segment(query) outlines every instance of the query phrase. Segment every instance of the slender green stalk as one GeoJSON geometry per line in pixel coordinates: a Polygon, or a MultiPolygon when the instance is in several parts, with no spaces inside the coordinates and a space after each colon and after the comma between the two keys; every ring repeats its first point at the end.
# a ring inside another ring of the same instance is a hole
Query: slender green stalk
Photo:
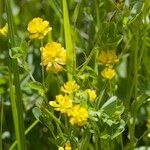
{"type": "Polygon", "coordinates": [[[98,5],[99,7],[98,0],[95,0],[95,4],[96,12],[96,18],[97,26],[99,29],[100,21],[99,9],[98,5]]]}
{"type": "MultiPolygon", "coordinates": [[[[15,131],[17,142],[18,150],[26,150],[25,135],[24,133],[25,131],[23,116],[23,104],[22,99],[20,86],[19,71],[18,64],[16,59],[8,59],[10,60],[9,71],[9,79],[10,95],[12,106],[13,119],[14,121],[15,131]],[[14,88],[15,85],[15,90],[14,88]]],[[[10,5],[10,1],[8,0],[6,0],[6,8],[8,23],[9,32],[9,36],[11,47],[11,48],[16,46],[14,35],[15,35],[14,27],[13,23],[13,19],[10,5]]]]}
{"type": "MultiPolygon", "coordinates": [[[[41,64],[42,68],[42,82],[44,89],[45,90],[46,90],[45,83],[45,75],[43,63],[42,63],[41,64]]],[[[41,47],[43,47],[43,40],[41,40],[41,47]]],[[[42,56],[41,57],[41,61],[42,62],[42,56]]]]}
{"type": "Polygon", "coordinates": [[[54,11],[56,15],[60,20],[61,23],[62,20],[62,15],[56,4],[56,1],[54,0],[48,0],[48,2],[50,6],[54,11]]]}
{"type": "Polygon", "coordinates": [[[0,124],[1,122],[0,127],[0,149],[2,150],[2,137],[1,139],[2,135],[2,131],[3,121],[3,99],[0,95],[1,107],[1,109],[0,114],[1,112],[0,119],[0,124]]]}
{"type": "Polygon", "coordinates": [[[58,131],[60,135],[63,139],[65,142],[65,138],[63,133],[62,130],[58,124],[56,124],[57,128],[58,131]]]}
{"type": "Polygon", "coordinates": [[[100,109],[100,105],[102,101],[102,100],[107,88],[108,82],[106,82],[103,88],[103,89],[100,94],[96,102],[96,105],[95,106],[98,111],[100,109]]]}
{"type": "Polygon", "coordinates": [[[76,23],[77,19],[78,19],[80,7],[81,5],[81,3],[77,3],[72,16],[72,19],[74,23],[73,27],[75,31],[76,23]]]}
{"type": "MultiPolygon", "coordinates": [[[[25,131],[25,135],[27,135],[39,122],[39,120],[35,120],[25,131]]],[[[9,149],[9,150],[13,150],[15,147],[17,143],[16,139],[14,142],[9,149]]]]}
{"type": "Polygon", "coordinates": [[[138,139],[136,142],[136,145],[135,146],[138,144],[140,140],[150,132],[149,130],[146,130],[138,139]]]}
{"type": "Polygon", "coordinates": [[[88,64],[95,53],[97,49],[98,48],[93,48],[90,53],[88,57],[84,63],[82,64],[82,68],[80,70],[77,75],[78,75],[78,76],[82,74],[88,64]]]}
{"type": "Polygon", "coordinates": [[[88,132],[84,133],[84,134],[81,141],[80,146],[80,148],[78,149],[83,150],[87,150],[88,148],[89,142],[91,137],[91,133],[89,132],[88,132]]]}
{"type": "Polygon", "coordinates": [[[57,128],[62,138],[63,138],[63,140],[65,140],[64,135],[63,135],[62,129],[66,130],[66,127],[60,122],[61,121],[54,116],[52,113],[43,107],[42,108],[43,111],[45,111],[45,113],[47,113],[47,115],[49,115],[49,117],[51,117],[55,121],[57,128]],[[61,129],[61,128],[63,128],[61,129]]]}
{"type": "MultiPolygon", "coordinates": [[[[138,35],[136,35],[135,38],[135,43],[134,58],[134,65],[133,63],[134,67],[133,66],[134,70],[134,82],[135,80],[134,87],[134,100],[136,105],[137,103],[137,99],[138,83],[138,35]]],[[[130,131],[129,129],[130,133],[130,148],[133,149],[134,149],[135,141],[134,137],[135,129],[135,122],[137,111],[137,109],[135,105],[134,107],[131,113],[132,113],[132,119],[133,119],[131,123],[130,121],[130,131]]]]}
{"type": "Polygon", "coordinates": [[[18,116],[17,105],[15,101],[15,89],[13,85],[12,78],[12,76],[9,72],[9,81],[10,95],[11,102],[12,110],[13,117],[15,130],[16,138],[18,142],[18,150],[21,146],[21,142],[19,136],[20,138],[19,131],[20,133],[19,126],[18,121],[19,123],[18,119],[19,117],[18,116]]]}
{"type": "Polygon", "coordinates": [[[68,80],[71,80],[73,77],[75,69],[75,53],[72,42],[71,33],[71,29],[69,20],[68,9],[67,4],[67,0],[63,0],[63,16],[65,36],[65,43],[67,51],[67,66],[68,80]]]}
{"type": "Polygon", "coordinates": [[[121,147],[121,150],[125,149],[124,148],[123,144],[123,140],[122,135],[123,137],[122,133],[121,133],[118,138],[119,138],[120,143],[121,147]]]}
{"type": "Polygon", "coordinates": [[[43,111],[45,111],[56,123],[57,124],[62,126],[62,125],[59,119],[58,119],[49,111],[43,107],[43,109],[42,107],[43,111]]]}
{"type": "Polygon", "coordinates": [[[2,14],[3,8],[2,10],[3,6],[3,0],[0,0],[0,27],[2,26],[1,22],[2,24],[2,14]]]}

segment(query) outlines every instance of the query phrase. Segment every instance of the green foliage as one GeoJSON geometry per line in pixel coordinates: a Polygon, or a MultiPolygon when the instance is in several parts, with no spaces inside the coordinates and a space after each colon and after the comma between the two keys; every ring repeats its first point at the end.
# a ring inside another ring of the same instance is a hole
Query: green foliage
{"type": "Polygon", "coordinates": [[[5,38],[1,33],[0,35],[0,134],[1,138],[0,143],[0,149],[19,150],[23,150],[27,148],[29,150],[54,150],[64,146],[69,142],[73,150],[109,150],[107,149],[116,150],[138,150],[149,149],[150,141],[150,129],[147,122],[150,118],[150,38],[150,5],[149,0],[65,0],[43,0],[39,1],[35,0],[26,1],[14,0],[0,0],[0,30],[7,22],[9,33],[5,38]],[[52,41],[61,43],[67,52],[67,64],[63,71],[58,73],[47,72],[41,62],[41,53],[40,48],[52,41]],[[49,101],[55,100],[58,94],[64,95],[68,95],[72,102],[86,108],[88,112],[88,119],[83,126],[72,125],[70,122],[70,116],[57,110],[53,107],[49,105],[49,101]],[[27,30],[28,23],[35,17],[40,17],[49,22],[52,30],[42,41],[29,39],[29,34],[27,30]],[[99,55],[101,51],[108,51],[113,50],[119,59],[119,63],[108,66],[99,63],[99,55]],[[60,87],[69,80],[74,80],[81,88],[74,92],[70,94],[63,93],[60,87]],[[100,74],[107,67],[113,68],[116,72],[115,77],[109,81],[100,74]],[[96,91],[96,99],[90,102],[90,97],[87,92],[87,88],[96,91]],[[6,137],[6,132],[9,133],[6,137]]]}

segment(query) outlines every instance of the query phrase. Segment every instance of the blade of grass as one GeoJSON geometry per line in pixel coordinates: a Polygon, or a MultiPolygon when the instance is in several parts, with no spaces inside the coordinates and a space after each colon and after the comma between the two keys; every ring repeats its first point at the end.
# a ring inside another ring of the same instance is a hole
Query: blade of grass
{"type": "MultiPolygon", "coordinates": [[[[20,86],[19,71],[18,64],[16,59],[8,59],[10,60],[9,71],[9,79],[10,95],[12,106],[13,119],[14,121],[15,131],[17,142],[18,150],[26,150],[26,148],[25,133],[24,135],[25,130],[23,116],[23,106],[21,92],[20,86]],[[15,86],[15,90],[14,88],[15,86]]],[[[16,46],[15,41],[14,35],[15,35],[14,25],[13,22],[13,18],[11,10],[10,1],[8,0],[4,1],[6,2],[7,22],[8,22],[9,36],[10,44],[11,48],[16,46]]]]}
{"type": "MultiPolygon", "coordinates": [[[[0,123],[0,137],[2,137],[2,132],[3,118],[3,99],[0,95],[1,106],[1,110],[0,123]]],[[[0,149],[2,150],[2,138],[0,138],[0,149]]]]}
{"type": "MultiPolygon", "coordinates": [[[[35,120],[25,131],[25,135],[27,135],[39,122],[39,120],[35,120]]],[[[17,143],[17,140],[15,140],[13,144],[12,144],[8,150],[13,150],[15,147],[17,143]]]]}
{"type": "Polygon", "coordinates": [[[90,143],[91,133],[87,130],[84,134],[81,140],[80,147],[81,150],[87,150],[88,149],[89,141],[90,143]]]}
{"type": "Polygon", "coordinates": [[[56,3],[56,1],[52,0],[48,0],[48,2],[50,6],[54,11],[57,17],[62,21],[62,13],[58,7],[56,3]]]}
{"type": "Polygon", "coordinates": [[[63,17],[64,25],[65,39],[65,43],[67,51],[67,66],[68,80],[71,80],[73,77],[74,72],[75,68],[75,53],[72,42],[71,33],[71,29],[69,19],[68,9],[67,5],[67,1],[65,0],[63,0],[63,17]]]}
{"type": "MultiPolygon", "coordinates": [[[[0,0],[0,23],[2,23],[2,12],[3,8],[2,10],[3,4],[3,0],[0,0]]],[[[3,24],[0,24],[0,28],[2,25],[3,24]]]]}
{"type": "Polygon", "coordinates": [[[21,142],[19,136],[20,138],[19,132],[21,131],[19,131],[18,116],[17,106],[15,100],[15,89],[13,85],[12,81],[11,77],[12,78],[10,74],[9,81],[10,95],[11,102],[12,110],[13,117],[15,130],[16,138],[18,142],[18,149],[21,150],[19,149],[21,146],[21,142]]]}
{"type": "MultiPolygon", "coordinates": [[[[135,45],[136,43],[136,48],[134,52],[134,65],[133,63],[134,67],[134,74],[135,72],[134,76],[135,80],[134,91],[134,101],[137,101],[137,96],[138,92],[137,94],[138,90],[137,92],[138,88],[138,40],[136,37],[135,41],[136,41],[135,45]]],[[[134,149],[135,141],[135,136],[134,138],[135,130],[135,123],[136,115],[137,111],[134,109],[132,113],[133,117],[133,122],[131,126],[132,127],[131,130],[130,134],[131,132],[130,136],[131,140],[130,139],[131,149],[134,149]]]]}

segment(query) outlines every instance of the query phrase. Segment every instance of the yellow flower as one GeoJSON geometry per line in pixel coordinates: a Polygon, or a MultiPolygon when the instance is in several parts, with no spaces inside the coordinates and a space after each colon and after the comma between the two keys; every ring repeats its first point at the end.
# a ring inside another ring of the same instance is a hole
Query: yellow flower
{"type": "Polygon", "coordinates": [[[56,100],[54,101],[50,101],[49,104],[53,107],[55,107],[53,108],[57,111],[60,111],[62,113],[67,113],[68,112],[71,107],[72,109],[72,100],[68,97],[70,96],[64,95],[66,96],[61,95],[57,95],[56,98],[56,100]]]}
{"type": "Polygon", "coordinates": [[[76,91],[81,87],[77,84],[76,83],[75,81],[69,81],[67,82],[62,86],[61,85],[61,90],[62,92],[70,94],[76,91]]]}
{"type": "Polygon", "coordinates": [[[71,150],[71,148],[70,143],[66,143],[65,146],[65,150],[71,150]]]}
{"type": "Polygon", "coordinates": [[[4,36],[7,36],[8,32],[8,27],[7,23],[4,27],[0,28],[0,34],[4,36]]]}
{"type": "Polygon", "coordinates": [[[66,143],[64,147],[59,147],[59,149],[57,150],[71,150],[71,148],[70,143],[66,143]]]}
{"type": "Polygon", "coordinates": [[[71,110],[67,112],[69,113],[67,113],[70,118],[69,122],[73,125],[83,126],[86,122],[88,118],[88,112],[86,108],[84,107],[79,106],[81,105],[74,105],[71,110]]]}
{"type": "Polygon", "coordinates": [[[43,39],[48,33],[48,32],[52,30],[51,26],[50,28],[49,26],[49,22],[45,20],[41,19],[43,18],[38,17],[33,19],[29,22],[27,29],[30,34],[30,38],[33,39],[43,39]]]}
{"type": "Polygon", "coordinates": [[[92,102],[95,100],[97,95],[96,94],[95,90],[88,89],[86,90],[89,96],[89,100],[92,102]]]}
{"type": "Polygon", "coordinates": [[[53,42],[51,43],[46,44],[46,46],[41,48],[42,60],[42,64],[47,67],[46,68],[47,71],[51,71],[56,73],[63,70],[63,67],[66,63],[66,50],[62,47],[60,43],[53,42]]]}
{"type": "Polygon", "coordinates": [[[116,53],[115,55],[115,51],[111,50],[107,51],[101,51],[100,55],[99,56],[99,63],[106,66],[112,65],[118,63],[119,59],[118,60],[116,53]]]}
{"type": "Polygon", "coordinates": [[[146,125],[149,130],[150,128],[150,120],[149,118],[146,125]]]}
{"type": "Polygon", "coordinates": [[[116,74],[116,71],[112,68],[105,68],[101,73],[101,74],[105,79],[109,79],[109,80],[113,78],[116,74]]]}
{"type": "Polygon", "coordinates": [[[59,147],[58,150],[64,150],[64,148],[63,147],[59,147]]]}

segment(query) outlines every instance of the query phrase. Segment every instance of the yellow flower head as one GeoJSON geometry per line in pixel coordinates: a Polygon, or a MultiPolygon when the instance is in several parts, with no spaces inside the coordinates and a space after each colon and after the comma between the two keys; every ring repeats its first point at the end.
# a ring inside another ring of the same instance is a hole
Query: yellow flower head
{"type": "Polygon", "coordinates": [[[53,108],[57,111],[60,111],[62,113],[67,113],[68,112],[71,107],[72,109],[72,100],[68,97],[70,96],[64,95],[66,96],[61,95],[57,95],[56,98],[56,100],[54,101],[50,101],[49,104],[53,107],[55,107],[53,108]]]}
{"type": "Polygon", "coordinates": [[[8,32],[8,27],[7,23],[4,27],[0,28],[0,34],[4,36],[7,36],[8,32]]]}
{"type": "Polygon", "coordinates": [[[97,95],[96,94],[95,90],[88,89],[85,91],[87,91],[89,98],[89,99],[92,103],[96,98],[97,95]]]}
{"type": "Polygon", "coordinates": [[[69,81],[67,82],[62,86],[61,85],[61,90],[62,92],[70,94],[76,91],[81,87],[77,84],[76,83],[75,81],[69,81]]]}
{"type": "Polygon", "coordinates": [[[79,106],[81,105],[74,105],[71,110],[67,112],[69,113],[67,113],[70,118],[69,122],[73,125],[83,126],[86,122],[88,118],[88,112],[86,108],[84,107],[79,106]]]}
{"type": "Polygon", "coordinates": [[[112,65],[118,63],[119,60],[116,54],[115,55],[115,51],[111,50],[107,51],[101,51],[100,55],[99,56],[99,63],[106,66],[112,65]]]}
{"type": "Polygon", "coordinates": [[[150,120],[149,118],[146,125],[149,130],[150,128],[150,120]]]}
{"type": "Polygon", "coordinates": [[[64,148],[63,147],[59,147],[58,150],[64,150],[64,148]]]}
{"type": "Polygon", "coordinates": [[[59,147],[59,149],[57,150],[71,150],[71,148],[70,143],[66,143],[64,147],[59,147]]]}
{"type": "Polygon", "coordinates": [[[56,73],[63,70],[63,67],[66,63],[66,50],[62,47],[60,43],[53,42],[51,43],[46,44],[46,46],[41,48],[42,60],[42,64],[47,67],[46,68],[47,71],[51,71],[56,73]]]}
{"type": "Polygon", "coordinates": [[[65,150],[71,150],[71,148],[70,143],[66,143],[65,146],[65,150]]]}
{"type": "Polygon", "coordinates": [[[49,26],[49,22],[42,19],[43,18],[38,17],[33,19],[29,22],[27,29],[30,34],[30,38],[33,39],[43,39],[48,33],[48,32],[52,30],[51,26],[50,28],[49,26]]]}
{"type": "Polygon", "coordinates": [[[110,81],[116,74],[116,73],[115,69],[111,68],[105,68],[101,73],[101,74],[105,79],[109,79],[110,81]]]}

